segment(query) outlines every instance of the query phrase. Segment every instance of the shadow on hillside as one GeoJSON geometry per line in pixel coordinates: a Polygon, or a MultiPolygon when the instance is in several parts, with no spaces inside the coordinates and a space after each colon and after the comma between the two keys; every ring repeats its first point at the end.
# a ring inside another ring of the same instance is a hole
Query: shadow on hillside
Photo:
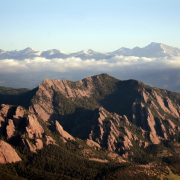
{"type": "Polygon", "coordinates": [[[116,89],[114,93],[108,95],[103,99],[98,102],[109,112],[114,112],[122,116],[122,115],[126,115],[131,122],[132,117],[132,113],[131,108],[132,110],[132,105],[136,100],[137,99],[141,98],[140,93],[136,90],[139,89],[142,85],[138,81],[132,80],[129,80],[125,81],[118,81],[116,84],[117,89],[116,89]]]}
{"type": "Polygon", "coordinates": [[[96,114],[97,109],[93,110],[89,110],[84,108],[76,108],[74,112],[75,113],[63,115],[59,114],[55,114],[51,115],[50,119],[54,120],[52,121],[58,120],[61,125],[62,125],[64,130],[71,134],[72,136],[77,137],[82,139],[86,139],[89,138],[89,135],[91,131],[91,126],[93,126],[96,121],[95,121],[97,113],[96,114]]]}
{"type": "Polygon", "coordinates": [[[0,94],[0,104],[8,104],[12,105],[21,106],[26,107],[24,108],[28,109],[31,103],[31,101],[34,96],[35,95],[38,88],[35,88],[35,89],[25,92],[15,95],[11,94],[0,94]]]}

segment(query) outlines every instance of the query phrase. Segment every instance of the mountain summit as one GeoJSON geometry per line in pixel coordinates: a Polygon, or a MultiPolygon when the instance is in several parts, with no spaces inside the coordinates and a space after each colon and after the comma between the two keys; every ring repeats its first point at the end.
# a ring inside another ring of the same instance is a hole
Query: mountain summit
{"type": "Polygon", "coordinates": [[[111,54],[115,54],[119,55],[128,56],[147,57],[154,58],[160,57],[173,56],[179,56],[180,54],[180,49],[174,47],[168,46],[164,44],[152,42],[152,43],[147,46],[143,48],[136,47],[132,49],[126,48],[121,48],[113,52],[111,52],[111,54]]]}
{"type": "Polygon", "coordinates": [[[107,53],[99,52],[95,51],[91,49],[81,51],[73,53],[68,53],[55,49],[45,51],[41,51],[35,50],[31,48],[27,48],[23,50],[7,51],[0,50],[0,59],[18,59],[20,60],[29,58],[40,57],[44,57],[48,59],[57,58],[61,58],[78,57],[84,60],[87,59],[93,59],[97,60],[108,59],[113,57],[117,55],[128,56],[146,57],[153,58],[163,57],[170,56],[179,56],[180,54],[180,49],[163,44],[153,42],[147,46],[143,48],[136,47],[132,49],[123,47],[115,51],[107,53]]]}

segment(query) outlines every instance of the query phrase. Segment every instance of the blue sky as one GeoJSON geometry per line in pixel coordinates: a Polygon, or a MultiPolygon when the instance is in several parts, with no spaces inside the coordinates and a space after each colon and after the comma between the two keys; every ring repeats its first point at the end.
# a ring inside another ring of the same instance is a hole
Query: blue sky
{"type": "Polygon", "coordinates": [[[58,49],[68,52],[74,52],[86,49],[92,49],[98,51],[106,52],[113,51],[121,47],[125,47],[132,48],[136,46],[143,47],[153,42],[160,42],[172,46],[180,48],[180,0],[110,0],[60,0],[56,1],[40,0],[33,0],[29,1],[19,0],[14,1],[10,0],[0,0],[0,49],[8,50],[23,49],[27,47],[31,47],[39,50],[58,49]]]}

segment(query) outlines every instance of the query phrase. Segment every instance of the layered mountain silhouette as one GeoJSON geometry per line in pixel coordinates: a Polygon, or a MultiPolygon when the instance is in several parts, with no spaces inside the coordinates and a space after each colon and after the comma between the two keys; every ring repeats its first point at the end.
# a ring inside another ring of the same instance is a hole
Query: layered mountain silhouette
{"type": "MultiPolygon", "coordinates": [[[[122,81],[105,74],[95,75],[76,82],[72,82],[67,80],[54,80],[46,79],[36,88],[32,90],[24,89],[12,89],[0,88],[1,97],[0,102],[1,106],[0,111],[0,135],[1,139],[0,144],[0,163],[25,162],[31,164],[32,160],[32,155],[28,161],[24,156],[25,153],[32,152],[37,160],[41,153],[47,150],[47,154],[52,154],[48,150],[50,146],[52,152],[57,153],[52,155],[48,155],[50,163],[54,156],[61,157],[58,153],[64,148],[63,152],[71,153],[73,159],[75,153],[78,158],[84,158],[91,161],[97,161],[107,163],[115,163],[111,171],[115,173],[124,172],[119,169],[119,164],[124,163],[131,167],[129,163],[142,164],[154,163],[149,166],[153,169],[146,173],[145,169],[137,171],[137,174],[143,173],[142,177],[146,179],[151,178],[156,178],[169,172],[167,165],[176,173],[180,173],[178,163],[172,158],[179,159],[180,135],[180,94],[157,88],[148,86],[137,80],[132,80],[122,81]],[[8,149],[10,156],[5,152],[4,148],[8,149]],[[14,147],[17,149],[15,153],[14,147]]],[[[89,174],[90,179],[102,177],[103,169],[100,174],[89,174]]],[[[76,175],[68,174],[66,170],[61,167],[61,172],[65,173],[67,176],[76,178],[76,175]]],[[[34,165],[28,166],[35,175],[34,165]]],[[[23,177],[27,178],[27,173],[25,168],[23,177]]],[[[130,169],[133,178],[137,175],[130,169]]],[[[53,172],[53,170],[43,170],[45,172],[53,172]]],[[[58,172],[52,175],[59,177],[58,172]]],[[[135,169],[140,168],[139,164],[138,166],[134,166],[135,169]]],[[[80,171],[74,168],[74,172],[80,171]]],[[[15,168],[18,175],[17,166],[15,168]]],[[[107,174],[103,176],[108,178],[107,174]]],[[[82,172],[81,179],[84,175],[82,172]]],[[[87,160],[87,168],[89,163],[87,160]]],[[[48,161],[46,166],[49,166],[48,161]]]]}
{"type": "Polygon", "coordinates": [[[159,43],[154,43],[154,42],[143,48],[136,47],[132,49],[123,47],[115,51],[107,53],[99,52],[94,51],[90,49],[77,52],[73,53],[68,53],[55,49],[53,49],[45,51],[41,51],[33,49],[29,47],[23,50],[19,50],[9,51],[0,50],[0,59],[16,59],[20,60],[33,58],[36,57],[43,57],[48,59],[59,58],[78,57],[82,59],[94,59],[98,60],[103,59],[109,59],[117,55],[128,56],[146,57],[153,58],[163,57],[178,56],[180,55],[180,49],[174,47],[159,43]]]}

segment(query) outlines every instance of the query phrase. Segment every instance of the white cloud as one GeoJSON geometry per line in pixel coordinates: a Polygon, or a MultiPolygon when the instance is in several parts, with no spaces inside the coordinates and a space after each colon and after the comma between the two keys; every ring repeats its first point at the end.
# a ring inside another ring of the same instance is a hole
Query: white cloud
{"type": "Polygon", "coordinates": [[[150,69],[157,69],[176,68],[180,68],[180,57],[172,57],[168,59],[166,57],[164,58],[151,58],[128,56],[130,57],[122,56],[115,56],[115,57],[105,60],[106,59],[99,60],[91,59],[83,60],[79,58],[73,57],[72,57],[65,59],[48,59],[40,57],[37,57],[33,59],[18,60],[10,59],[0,60],[0,71],[1,73],[22,72],[22,73],[27,72],[41,72],[45,71],[62,72],[66,72],[76,70],[89,70],[104,71],[111,72],[109,71],[128,69],[126,70],[135,69],[143,70],[150,69]]]}

